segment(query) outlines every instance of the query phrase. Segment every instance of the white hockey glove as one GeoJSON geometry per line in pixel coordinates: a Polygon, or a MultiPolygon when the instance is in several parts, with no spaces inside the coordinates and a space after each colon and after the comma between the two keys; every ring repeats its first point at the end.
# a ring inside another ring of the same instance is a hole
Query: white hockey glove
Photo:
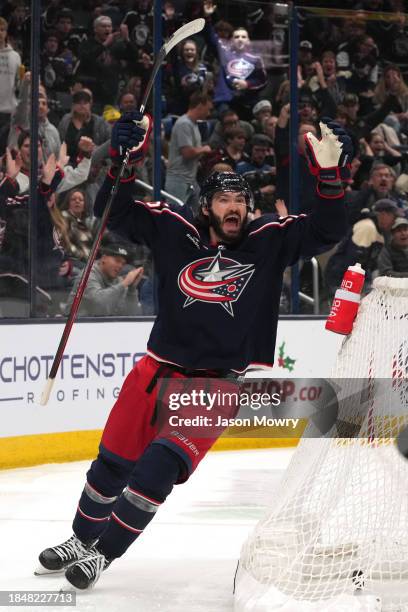
{"type": "Polygon", "coordinates": [[[342,127],[336,122],[328,118],[323,118],[320,123],[321,139],[317,139],[310,131],[305,135],[306,151],[310,172],[317,177],[320,182],[331,182],[348,181],[350,178],[350,173],[351,161],[353,157],[353,145],[350,137],[342,127]]]}

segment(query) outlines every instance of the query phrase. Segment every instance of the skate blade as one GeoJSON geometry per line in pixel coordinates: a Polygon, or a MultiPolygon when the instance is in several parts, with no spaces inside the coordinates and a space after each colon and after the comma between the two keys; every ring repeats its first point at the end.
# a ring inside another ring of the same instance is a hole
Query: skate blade
{"type": "Polygon", "coordinates": [[[58,570],[49,570],[44,567],[40,565],[34,570],[34,575],[37,576],[42,576],[47,575],[47,576],[55,574],[56,575],[61,575],[65,572],[67,568],[62,568],[58,570]]]}
{"type": "Polygon", "coordinates": [[[65,578],[61,584],[60,585],[59,590],[60,594],[62,592],[66,593],[68,592],[75,593],[79,593],[83,594],[88,592],[93,589],[92,588],[91,586],[86,589],[81,589],[77,587],[71,583],[65,578]]]}

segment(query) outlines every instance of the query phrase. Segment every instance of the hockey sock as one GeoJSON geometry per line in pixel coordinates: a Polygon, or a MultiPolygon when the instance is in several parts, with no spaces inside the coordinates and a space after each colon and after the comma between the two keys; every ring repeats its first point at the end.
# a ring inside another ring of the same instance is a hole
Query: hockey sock
{"type": "Polygon", "coordinates": [[[177,481],[182,468],[179,457],[161,444],[151,444],[137,462],[131,476],[127,487],[116,503],[108,525],[97,543],[97,548],[109,559],[120,557],[142,532],[152,519],[159,507],[163,503],[177,481]]]}
{"type": "Polygon", "coordinates": [[[87,474],[87,481],[79,501],[76,514],[73,523],[73,530],[75,534],[82,542],[87,543],[98,538],[106,527],[118,496],[122,492],[130,473],[130,468],[125,468],[107,459],[100,454],[97,459],[93,462],[90,469],[87,474]]]}

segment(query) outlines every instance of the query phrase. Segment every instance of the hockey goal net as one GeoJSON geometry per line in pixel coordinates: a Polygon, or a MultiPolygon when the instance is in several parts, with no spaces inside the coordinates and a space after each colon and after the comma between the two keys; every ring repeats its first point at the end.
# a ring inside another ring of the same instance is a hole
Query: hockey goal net
{"type": "MultiPolygon", "coordinates": [[[[337,426],[324,438],[302,438],[275,494],[273,507],[266,517],[259,522],[243,546],[235,583],[235,612],[269,612],[277,610],[292,612],[408,611],[408,463],[397,450],[393,439],[408,422],[408,280],[380,277],[374,281],[373,291],[363,300],[351,335],[344,340],[336,362],[331,380],[341,379],[344,383],[340,392],[339,414],[346,409],[348,421],[352,407],[347,399],[348,381],[362,379],[369,408],[358,422],[358,433],[351,438],[342,438],[337,426]],[[376,389],[380,380],[388,380],[388,385],[382,386],[379,393],[376,389]]],[[[358,394],[354,394],[351,401],[360,405],[358,394]]]]}

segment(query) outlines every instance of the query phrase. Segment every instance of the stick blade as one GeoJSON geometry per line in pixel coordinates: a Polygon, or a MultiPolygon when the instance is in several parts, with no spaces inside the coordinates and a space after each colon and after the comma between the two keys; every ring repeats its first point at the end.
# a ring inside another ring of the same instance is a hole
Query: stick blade
{"type": "Polygon", "coordinates": [[[167,54],[170,50],[180,42],[186,38],[198,33],[204,28],[205,24],[205,18],[198,18],[186,24],[181,27],[172,35],[168,41],[164,46],[167,54]]]}
{"type": "Polygon", "coordinates": [[[55,379],[49,378],[48,378],[42,394],[41,393],[40,405],[44,406],[48,403],[49,399],[55,379]]]}

